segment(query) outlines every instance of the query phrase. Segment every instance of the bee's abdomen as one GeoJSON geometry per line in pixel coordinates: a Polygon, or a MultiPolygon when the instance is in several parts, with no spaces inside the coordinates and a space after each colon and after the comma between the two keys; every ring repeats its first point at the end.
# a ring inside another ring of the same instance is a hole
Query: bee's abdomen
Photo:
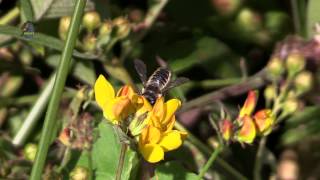
{"type": "Polygon", "coordinates": [[[161,89],[165,87],[168,83],[170,81],[171,75],[170,71],[168,69],[164,68],[158,68],[151,76],[147,83],[147,86],[153,84],[157,86],[161,89]]]}

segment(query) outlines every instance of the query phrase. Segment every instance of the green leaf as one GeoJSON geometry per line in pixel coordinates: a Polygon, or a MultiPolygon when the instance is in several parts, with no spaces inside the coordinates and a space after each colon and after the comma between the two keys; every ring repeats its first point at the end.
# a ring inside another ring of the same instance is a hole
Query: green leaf
{"type": "Polygon", "coordinates": [[[179,163],[175,162],[167,162],[167,163],[157,166],[155,173],[155,177],[152,179],[157,180],[155,179],[163,180],[161,179],[170,180],[176,180],[180,179],[187,180],[191,180],[198,179],[196,174],[189,172],[180,165],[179,163]]]}
{"type": "Polygon", "coordinates": [[[281,139],[282,144],[285,145],[293,144],[304,139],[305,138],[309,138],[312,136],[319,135],[320,129],[320,124],[319,120],[320,114],[320,106],[315,106],[313,107],[307,107],[301,112],[296,113],[290,118],[286,120],[285,131],[286,132],[282,134],[281,139]]]}
{"type": "MultiPolygon", "coordinates": [[[[93,166],[95,174],[96,180],[115,179],[116,171],[120,154],[120,149],[121,145],[119,139],[112,126],[104,121],[99,124],[99,132],[100,136],[94,144],[93,146],[92,153],[93,166]]],[[[126,153],[125,161],[121,178],[122,180],[129,179],[132,171],[137,165],[138,160],[137,159],[136,153],[129,149],[126,153]]]]}
{"type": "Polygon", "coordinates": [[[20,3],[21,15],[24,19],[25,18],[26,21],[32,21],[34,20],[32,6],[30,0],[21,0],[20,3]]]}
{"type": "Polygon", "coordinates": [[[198,39],[191,39],[177,42],[164,49],[160,54],[166,57],[170,57],[169,65],[175,72],[179,72],[184,71],[192,67],[197,64],[201,65],[205,68],[208,69],[207,73],[215,73],[216,76],[218,73],[221,78],[226,74],[233,76],[238,76],[239,68],[233,65],[236,64],[231,62],[239,59],[225,44],[214,38],[205,36],[198,39]],[[222,59],[228,59],[229,63],[225,63],[222,59]],[[212,67],[216,67],[213,72],[212,67]],[[179,49],[179,51],[176,50],[179,49]]]}
{"type": "MultiPolygon", "coordinates": [[[[43,17],[44,18],[55,18],[65,16],[70,16],[72,15],[73,7],[75,3],[75,0],[55,0],[51,5],[50,7],[43,17]]],[[[94,10],[94,4],[92,1],[88,1],[86,5],[85,11],[89,11],[94,10]]]]}
{"type": "Polygon", "coordinates": [[[314,33],[313,28],[315,24],[316,23],[320,21],[320,12],[319,14],[320,6],[320,1],[318,0],[310,0],[308,1],[307,14],[307,37],[310,38],[311,38],[314,33]]]}
{"type": "MultiPolygon", "coordinates": [[[[32,42],[37,43],[46,47],[47,47],[60,51],[62,51],[63,47],[63,41],[60,40],[51,36],[46,35],[41,33],[36,32],[33,37],[32,39],[27,39],[22,36],[22,32],[20,28],[15,27],[11,26],[0,26],[0,34],[3,34],[12,36],[21,40],[29,41],[32,42]]],[[[73,55],[80,58],[89,59],[94,59],[98,57],[94,55],[90,55],[78,52],[74,50],[73,55]]]]}
{"type": "Polygon", "coordinates": [[[54,0],[30,0],[31,2],[31,4],[33,8],[35,20],[39,20],[46,12],[49,8],[53,1],[54,0]]]}
{"type": "Polygon", "coordinates": [[[73,69],[73,75],[78,78],[84,82],[88,84],[94,84],[94,83],[96,79],[96,75],[94,71],[94,67],[92,62],[90,61],[77,61],[73,69]]]}

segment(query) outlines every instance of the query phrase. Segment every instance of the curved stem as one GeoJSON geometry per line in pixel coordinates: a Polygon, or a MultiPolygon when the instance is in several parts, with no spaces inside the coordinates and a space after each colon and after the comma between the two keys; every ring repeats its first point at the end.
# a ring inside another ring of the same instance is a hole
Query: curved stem
{"type": "Polygon", "coordinates": [[[223,149],[222,146],[219,145],[213,152],[205,165],[200,171],[199,176],[198,174],[198,179],[202,179],[205,174],[212,165],[215,160],[218,156],[218,155],[222,150],[223,149]]]}
{"type": "Polygon", "coordinates": [[[61,97],[64,88],[65,82],[67,77],[72,54],[77,38],[84,10],[86,4],[86,0],[77,0],[74,9],[73,17],[72,18],[71,23],[60,62],[57,72],[57,76],[56,76],[52,94],[49,104],[45,119],[41,137],[39,144],[39,148],[36,157],[35,162],[32,168],[30,179],[33,180],[40,180],[49,147],[51,143],[50,138],[52,138],[56,123],[56,116],[58,112],[59,106],[59,101],[61,97]]]}
{"type": "MultiPolygon", "coordinates": [[[[175,128],[181,131],[184,131],[188,133],[188,140],[193,144],[203,153],[207,156],[210,156],[211,152],[211,149],[208,147],[194,136],[193,134],[186,129],[177,121],[175,123],[175,128]]],[[[247,178],[235,169],[225,161],[225,160],[218,157],[216,159],[218,165],[222,168],[228,173],[238,180],[246,180],[247,178]]]]}

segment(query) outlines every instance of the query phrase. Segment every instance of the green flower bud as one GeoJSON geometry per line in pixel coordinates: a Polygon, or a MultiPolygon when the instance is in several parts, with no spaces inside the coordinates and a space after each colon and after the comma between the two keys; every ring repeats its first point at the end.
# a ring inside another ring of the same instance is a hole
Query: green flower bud
{"type": "Polygon", "coordinates": [[[236,21],[240,27],[241,28],[245,31],[250,31],[250,32],[259,30],[260,29],[262,25],[261,23],[261,19],[260,15],[256,13],[250,9],[248,8],[243,8],[238,15],[236,21]]]}
{"type": "Polygon", "coordinates": [[[299,53],[291,53],[287,58],[286,63],[286,67],[289,74],[289,77],[293,77],[299,72],[303,70],[305,66],[305,59],[303,55],[299,53]]]}
{"type": "Polygon", "coordinates": [[[71,22],[71,17],[67,16],[60,18],[59,27],[59,37],[63,40],[65,40],[67,35],[68,30],[71,22]]]}
{"type": "Polygon", "coordinates": [[[123,38],[127,37],[131,29],[130,23],[127,18],[123,17],[118,17],[113,20],[113,25],[116,29],[116,35],[119,39],[123,39],[123,38]]]}
{"type": "Polygon", "coordinates": [[[36,144],[27,144],[24,148],[23,155],[24,153],[24,156],[27,160],[34,161],[36,156],[37,151],[37,147],[38,148],[36,144]]]}
{"type": "Polygon", "coordinates": [[[299,73],[296,77],[294,81],[295,88],[297,89],[298,94],[304,93],[308,91],[312,88],[313,81],[313,77],[311,72],[307,71],[303,71],[299,73]]]}
{"type": "Polygon", "coordinates": [[[99,36],[103,36],[108,35],[111,33],[112,29],[112,22],[110,21],[104,21],[101,25],[99,29],[99,36]]]}
{"type": "Polygon", "coordinates": [[[270,85],[266,87],[264,91],[264,95],[265,99],[271,101],[274,97],[275,99],[276,93],[276,87],[272,85],[270,85]]]}
{"type": "Polygon", "coordinates": [[[284,71],[283,65],[283,61],[279,58],[277,57],[273,57],[275,58],[272,58],[269,62],[267,66],[267,69],[272,78],[278,79],[283,73],[284,71]]]}
{"type": "Polygon", "coordinates": [[[297,100],[293,98],[292,99],[288,99],[283,105],[283,110],[285,114],[291,114],[295,112],[298,108],[299,104],[297,100]]]}
{"type": "Polygon", "coordinates": [[[83,25],[90,33],[95,29],[99,27],[101,23],[100,15],[96,12],[94,11],[89,12],[85,13],[84,17],[83,18],[83,25]]]}
{"type": "Polygon", "coordinates": [[[73,180],[85,180],[89,179],[89,172],[87,168],[79,166],[76,167],[72,170],[70,174],[70,178],[73,180]]]}
{"type": "Polygon", "coordinates": [[[91,52],[95,50],[96,48],[96,44],[97,40],[95,36],[91,35],[88,35],[84,37],[83,42],[83,49],[88,52],[91,52]]]}

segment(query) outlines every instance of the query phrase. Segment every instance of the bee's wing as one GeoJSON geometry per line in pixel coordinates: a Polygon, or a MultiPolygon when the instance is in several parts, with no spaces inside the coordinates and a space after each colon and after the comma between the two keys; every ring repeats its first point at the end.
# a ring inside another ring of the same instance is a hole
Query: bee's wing
{"type": "Polygon", "coordinates": [[[138,59],[137,59],[135,60],[134,61],[134,65],[137,72],[139,76],[139,77],[143,84],[145,84],[147,80],[147,71],[146,66],[144,62],[138,59]]]}
{"type": "Polygon", "coordinates": [[[167,91],[172,88],[176,87],[189,81],[189,79],[185,77],[179,77],[174,80],[175,81],[170,82],[168,86],[163,89],[163,92],[167,91]]]}

